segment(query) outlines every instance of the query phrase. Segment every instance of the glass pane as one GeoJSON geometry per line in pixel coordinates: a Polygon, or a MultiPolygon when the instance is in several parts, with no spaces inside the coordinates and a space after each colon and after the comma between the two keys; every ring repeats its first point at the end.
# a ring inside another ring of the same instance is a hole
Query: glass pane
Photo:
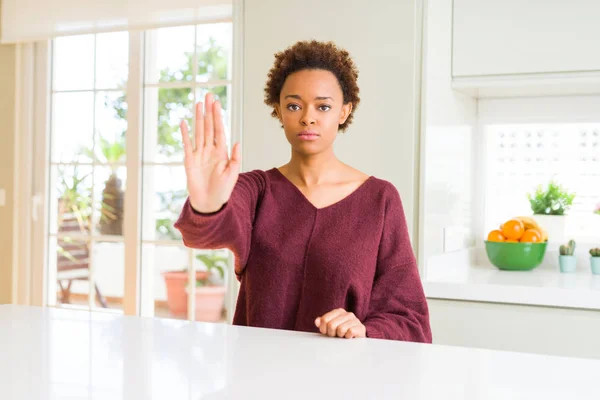
{"type": "Polygon", "coordinates": [[[179,215],[183,204],[187,197],[186,178],[184,166],[169,167],[165,166],[148,166],[144,168],[143,178],[142,213],[142,240],[181,240],[181,235],[173,226],[179,215]]]}
{"type": "Polygon", "coordinates": [[[50,233],[76,233],[80,235],[88,235],[90,226],[91,206],[92,168],[89,166],[65,165],[60,165],[51,167],[50,210],[51,216],[50,233]]]}
{"type": "Polygon", "coordinates": [[[98,34],[96,38],[96,88],[100,89],[117,88],[125,88],[127,81],[128,73],[129,45],[129,37],[128,32],[116,32],[108,33],[98,34]]]}
{"type": "Polygon", "coordinates": [[[98,92],[96,95],[96,104],[95,129],[96,133],[95,142],[95,152],[97,161],[103,163],[114,163],[125,162],[126,153],[125,148],[125,136],[127,128],[127,106],[126,97],[124,92],[98,92]]]}
{"type": "Polygon", "coordinates": [[[104,242],[95,242],[92,249],[95,279],[96,303],[97,307],[116,309],[123,309],[124,287],[124,278],[125,274],[124,265],[124,243],[104,242]]]}
{"type": "Polygon", "coordinates": [[[186,88],[178,89],[168,89],[146,88],[145,105],[144,160],[155,162],[183,162],[183,149],[179,125],[184,118],[187,122],[189,127],[192,128],[194,98],[191,89],[186,88]]]}
{"type": "Polygon", "coordinates": [[[230,108],[229,100],[229,93],[230,89],[229,86],[217,86],[209,88],[198,88],[196,91],[196,100],[204,102],[206,94],[209,92],[213,93],[215,100],[219,100],[224,111],[224,118],[228,112],[230,108]]]}
{"type": "Polygon", "coordinates": [[[52,87],[54,91],[93,89],[94,81],[94,35],[81,35],[79,36],[69,36],[56,38],[53,43],[53,70],[54,74],[52,87]]]}
{"type": "MultiPolygon", "coordinates": [[[[143,297],[152,298],[154,302],[155,316],[160,317],[183,319],[187,319],[188,301],[188,273],[187,269],[190,264],[190,250],[179,246],[160,246],[149,244],[143,244],[142,261],[145,271],[152,271],[152,280],[147,281],[148,287],[141,290],[151,290],[151,297],[146,293],[143,297]],[[152,282],[152,289],[150,289],[150,282],[152,282]]],[[[224,303],[226,290],[225,277],[227,268],[228,250],[222,250],[210,251],[206,250],[194,250],[191,255],[196,274],[195,294],[196,298],[196,310],[195,321],[220,322],[225,321],[224,303]],[[211,267],[212,273],[208,273],[207,265],[211,267]]]]}
{"type": "Polygon", "coordinates": [[[194,320],[206,322],[225,322],[226,318],[225,307],[226,283],[229,255],[229,250],[220,249],[218,250],[194,250],[194,267],[196,271],[195,293],[196,301],[194,320]]]}
{"type": "Polygon", "coordinates": [[[51,242],[50,249],[53,249],[54,254],[50,253],[50,258],[56,260],[56,269],[55,274],[50,273],[49,276],[55,276],[57,285],[49,281],[49,287],[55,287],[57,292],[49,294],[56,296],[56,304],[65,304],[78,305],[86,307],[88,306],[87,296],[89,292],[89,285],[87,281],[89,276],[90,258],[90,251],[89,242],[69,237],[62,237],[60,238],[52,237],[51,242]]]}
{"type": "Polygon", "coordinates": [[[142,288],[142,298],[149,299],[154,302],[155,317],[187,319],[187,293],[185,289],[187,285],[187,269],[190,257],[190,250],[177,246],[160,246],[152,244],[142,244],[142,270],[151,275],[151,279],[145,279],[146,286],[142,288]]]}
{"type": "Polygon", "coordinates": [[[94,217],[97,234],[106,235],[123,235],[124,206],[126,175],[126,167],[95,167],[94,195],[95,199],[94,210],[94,217]]]}
{"type": "Polygon", "coordinates": [[[79,93],[58,93],[53,95],[52,112],[51,153],[51,158],[53,162],[87,162],[91,161],[91,151],[93,143],[93,132],[94,96],[93,92],[83,92],[79,93]]]}
{"type": "Polygon", "coordinates": [[[225,80],[230,79],[230,67],[232,40],[232,23],[219,23],[217,24],[205,24],[197,26],[197,53],[198,69],[197,82],[205,82],[213,80],[225,80]]]}
{"type": "Polygon", "coordinates": [[[146,82],[151,83],[163,82],[192,81],[192,63],[194,48],[194,26],[183,26],[185,27],[163,28],[148,32],[146,36],[146,82]]]}
{"type": "Polygon", "coordinates": [[[196,99],[204,101],[206,94],[209,92],[213,93],[215,99],[220,101],[223,109],[222,118],[225,130],[227,141],[229,147],[231,140],[230,117],[230,95],[229,97],[230,90],[230,86],[216,86],[218,87],[206,88],[200,88],[196,89],[196,99]]]}

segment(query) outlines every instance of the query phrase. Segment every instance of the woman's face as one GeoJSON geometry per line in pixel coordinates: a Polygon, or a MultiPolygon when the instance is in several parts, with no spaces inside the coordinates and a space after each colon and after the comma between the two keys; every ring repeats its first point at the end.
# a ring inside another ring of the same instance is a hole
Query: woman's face
{"type": "Polygon", "coordinates": [[[352,110],[351,103],[343,104],[343,93],[335,75],[329,71],[323,70],[301,70],[289,75],[284,83],[280,95],[280,102],[276,107],[277,114],[283,125],[286,137],[294,150],[304,155],[317,154],[329,149],[332,145],[337,135],[339,125],[344,123],[352,110]]]}

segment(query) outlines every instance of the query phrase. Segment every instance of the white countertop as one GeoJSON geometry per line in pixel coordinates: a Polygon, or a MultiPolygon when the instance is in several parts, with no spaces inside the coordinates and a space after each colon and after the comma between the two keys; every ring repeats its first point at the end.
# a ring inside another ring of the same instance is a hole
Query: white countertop
{"type": "Polygon", "coordinates": [[[117,316],[103,313],[0,305],[0,398],[4,400],[105,399],[307,399],[463,399],[600,399],[599,373],[600,361],[368,339],[335,339],[312,334],[172,320],[117,316]]]}
{"type": "Polygon", "coordinates": [[[427,266],[423,284],[427,298],[491,302],[557,307],[600,310],[600,275],[593,275],[584,261],[579,263],[577,273],[560,273],[557,265],[542,266],[530,271],[502,271],[491,265],[475,260],[473,256],[462,251],[455,254],[449,254],[437,258],[427,266]]]}

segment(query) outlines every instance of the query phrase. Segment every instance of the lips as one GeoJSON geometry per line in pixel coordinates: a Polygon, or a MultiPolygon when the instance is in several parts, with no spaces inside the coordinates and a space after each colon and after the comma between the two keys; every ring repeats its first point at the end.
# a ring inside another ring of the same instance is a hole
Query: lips
{"type": "Polygon", "coordinates": [[[312,131],[302,131],[297,135],[300,139],[305,140],[313,140],[317,139],[320,135],[316,132],[312,131]]]}

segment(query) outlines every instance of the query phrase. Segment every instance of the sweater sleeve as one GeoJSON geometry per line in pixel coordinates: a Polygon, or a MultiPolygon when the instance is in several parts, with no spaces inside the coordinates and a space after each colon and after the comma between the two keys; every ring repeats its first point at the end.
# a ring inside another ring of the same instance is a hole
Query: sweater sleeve
{"type": "Polygon", "coordinates": [[[386,204],[383,230],[377,258],[377,265],[370,300],[369,312],[363,323],[366,328],[367,337],[417,342],[431,343],[432,339],[429,321],[429,311],[419,274],[417,265],[410,241],[404,212],[400,197],[395,187],[390,184],[386,204]]]}
{"type": "Polygon", "coordinates": [[[266,185],[265,175],[263,171],[252,171],[240,174],[228,202],[218,212],[207,214],[199,213],[192,208],[188,196],[178,220],[173,226],[181,232],[184,244],[188,247],[200,249],[219,249],[226,248],[232,251],[235,257],[235,272],[238,278],[242,275],[249,254],[253,224],[257,207],[264,192],[266,185]]]}

